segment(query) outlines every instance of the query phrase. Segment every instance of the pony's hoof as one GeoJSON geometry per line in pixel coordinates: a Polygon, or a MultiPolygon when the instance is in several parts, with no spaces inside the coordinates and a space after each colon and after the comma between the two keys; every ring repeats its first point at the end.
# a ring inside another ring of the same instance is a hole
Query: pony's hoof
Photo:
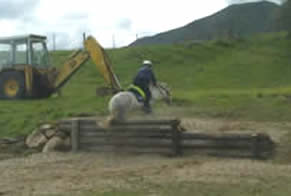
{"type": "Polygon", "coordinates": [[[114,119],[110,117],[108,118],[103,122],[103,126],[104,128],[108,128],[114,123],[114,119]]]}
{"type": "Polygon", "coordinates": [[[116,125],[122,122],[124,122],[124,121],[116,119],[112,119],[110,122],[110,125],[116,125]]]}

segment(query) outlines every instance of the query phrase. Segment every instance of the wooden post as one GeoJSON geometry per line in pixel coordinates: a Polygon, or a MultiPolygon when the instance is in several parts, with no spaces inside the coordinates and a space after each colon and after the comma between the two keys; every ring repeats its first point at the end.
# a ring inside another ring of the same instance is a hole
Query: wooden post
{"type": "Polygon", "coordinates": [[[259,159],[261,158],[260,154],[261,156],[260,149],[260,143],[261,139],[260,135],[256,134],[257,135],[253,136],[253,154],[255,159],[259,159]]]}
{"type": "Polygon", "coordinates": [[[71,138],[72,152],[77,152],[79,149],[79,143],[80,139],[79,136],[80,128],[80,124],[79,120],[73,120],[72,123],[71,138]]]}
{"type": "Polygon", "coordinates": [[[177,120],[171,125],[172,127],[172,136],[173,148],[173,152],[175,156],[179,156],[182,155],[181,141],[182,137],[181,139],[181,133],[178,128],[178,127],[180,123],[181,122],[177,120]]]}
{"type": "Polygon", "coordinates": [[[274,151],[274,144],[270,138],[270,137],[264,134],[258,134],[256,137],[254,153],[256,159],[266,159],[271,156],[273,155],[274,151]]]}

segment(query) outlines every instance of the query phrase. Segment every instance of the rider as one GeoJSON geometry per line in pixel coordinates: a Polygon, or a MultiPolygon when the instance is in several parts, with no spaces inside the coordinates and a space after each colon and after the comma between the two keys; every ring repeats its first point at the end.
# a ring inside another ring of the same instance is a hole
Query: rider
{"type": "Polygon", "coordinates": [[[145,94],[144,107],[145,108],[143,108],[146,113],[151,113],[152,111],[150,104],[151,94],[149,87],[150,84],[156,86],[157,84],[156,78],[152,68],[153,66],[152,62],[149,60],[144,60],[141,68],[139,69],[137,74],[134,79],[133,84],[137,86],[143,90],[145,94]]]}

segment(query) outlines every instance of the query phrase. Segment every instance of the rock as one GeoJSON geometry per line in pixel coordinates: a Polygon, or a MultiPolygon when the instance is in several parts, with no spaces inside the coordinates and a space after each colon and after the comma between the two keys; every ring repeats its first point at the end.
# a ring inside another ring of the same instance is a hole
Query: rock
{"type": "Polygon", "coordinates": [[[51,138],[56,135],[57,131],[56,129],[47,129],[49,130],[44,130],[43,133],[43,135],[44,133],[47,138],[51,138]]]}
{"type": "Polygon", "coordinates": [[[41,148],[45,145],[48,140],[48,139],[42,132],[37,129],[38,130],[33,131],[26,139],[25,144],[30,148],[41,148]]]}
{"type": "Polygon", "coordinates": [[[57,131],[55,135],[56,136],[57,136],[65,140],[65,139],[69,137],[69,134],[63,131],[57,131]]]}
{"type": "Polygon", "coordinates": [[[55,129],[55,126],[51,124],[44,124],[42,125],[41,125],[39,129],[42,130],[55,129]]]}
{"type": "Polygon", "coordinates": [[[64,151],[65,148],[66,150],[66,140],[65,140],[60,137],[56,136],[53,137],[47,142],[42,151],[43,152],[45,153],[50,152],[60,151],[64,151]]]}
{"type": "Polygon", "coordinates": [[[42,152],[60,151],[64,151],[70,149],[71,150],[69,133],[64,132],[59,130],[58,129],[55,125],[51,124],[46,124],[42,125],[32,133],[26,138],[26,145],[30,148],[36,148],[41,150],[42,148],[42,152]]]}

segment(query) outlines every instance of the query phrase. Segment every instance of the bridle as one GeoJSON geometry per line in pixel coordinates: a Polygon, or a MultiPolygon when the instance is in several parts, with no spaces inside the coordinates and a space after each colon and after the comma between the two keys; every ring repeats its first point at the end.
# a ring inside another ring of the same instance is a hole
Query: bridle
{"type": "Polygon", "coordinates": [[[162,94],[166,93],[166,96],[163,97],[163,100],[165,100],[167,104],[171,104],[171,93],[169,89],[168,89],[160,83],[158,83],[157,86],[157,88],[160,92],[162,94]]]}

